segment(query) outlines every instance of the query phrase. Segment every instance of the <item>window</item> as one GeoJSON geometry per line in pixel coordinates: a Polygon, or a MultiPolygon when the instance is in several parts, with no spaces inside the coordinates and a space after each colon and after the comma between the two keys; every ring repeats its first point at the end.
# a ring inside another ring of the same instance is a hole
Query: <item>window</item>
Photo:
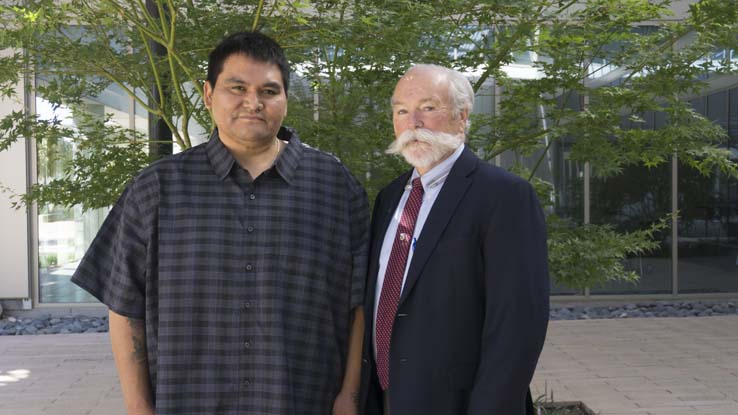
{"type": "MultiPolygon", "coordinates": [[[[96,302],[96,299],[70,281],[78,264],[109,211],[109,207],[84,211],[81,206],[66,207],[47,205],[38,208],[38,298],[40,303],[79,303],[96,302]]],[[[123,91],[111,85],[96,98],[84,100],[83,110],[101,119],[109,115],[111,123],[145,132],[147,128],[147,120],[145,112],[133,115],[133,102],[123,91]]],[[[47,183],[62,175],[64,164],[70,161],[79,150],[76,142],[70,138],[62,138],[54,142],[39,142],[37,147],[38,183],[47,183]]],[[[64,127],[75,128],[78,122],[73,110],[63,105],[55,107],[40,95],[36,100],[36,114],[43,119],[58,119],[64,127]]]]}

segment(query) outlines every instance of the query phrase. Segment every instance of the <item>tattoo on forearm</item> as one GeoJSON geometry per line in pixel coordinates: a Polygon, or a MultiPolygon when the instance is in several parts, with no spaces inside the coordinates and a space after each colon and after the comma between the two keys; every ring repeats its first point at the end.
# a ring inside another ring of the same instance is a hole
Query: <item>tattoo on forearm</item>
{"type": "Polygon", "coordinates": [[[141,338],[134,335],[132,337],[134,349],[132,355],[135,361],[142,365],[147,363],[147,353],[145,345],[145,341],[141,338]]]}
{"type": "Polygon", "coordinates": [[[147,353],[144,332],[145,329],[143,321],[129,318],[127,320],[133,332],[132,339],[134,349],[132,355],[133,359],[139,364],[144,365],[147,363],[147,353]]]}

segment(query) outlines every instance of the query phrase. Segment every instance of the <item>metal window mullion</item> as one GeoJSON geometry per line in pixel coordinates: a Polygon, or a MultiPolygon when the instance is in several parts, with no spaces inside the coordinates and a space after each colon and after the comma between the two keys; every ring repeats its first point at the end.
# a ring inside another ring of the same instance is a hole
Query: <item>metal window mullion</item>
{"type": "MultiPolygon", "coordinates": [[[[40,278],[38,255],[39,246],[38,205],[36,201],[26,206],[28,239],[27,237],[28,249],[28,268],[30,279],[29,283],[30,295],[32,302],[30,306],[34,308],[39,304],[40,294],[39,292],[40,286],[39,276],[40,278]]],[[[26,190],[30,191],[31,187],[38,182],[38,157],[37,153],[38,149],[35,137],[24,137],[26,150],[26,190]]],[[[37,110],[36,105],[36,82],[35,72],[30,69],[27,65],[23,78],[24,87],[23,91],[24,111],[29,115],[36,114],[37,110]]]]}
{"type": "MultiPolygon", "coordinates": [[[[587,225],[591,223],[591,192],[590,185],[591,169],[590,162],[584,162],[584,189],[583,206],[584,204],[583,221],[584,225],[587,225]]],[[[582,106],[582,110],[585,110],[589,104],[589,95],[585,94],[583,97],[582,106]]],[[[585,287],[584,292],[584,297],[590,297],[590,287],[585,287]]]]}
{"type": "Polygon", "coordinates": [[[677,215],[678,209],[678,158],[675,153],[672,157],[671,192],[672,200],[671,206],[672,218],[672,228],[671,237],[672,241],[671,248],[671,260],[672,282],[672,295],[678,295],[678,219],[677,215]]]}
{"type": "MultiPolygon", "coordinates": [[[[501,109],[500,98],[501,100],[501,88],[496,78],[491,79],[493,83],[492,87],[493,91],[493,114],[494,118],[499,117],[501,109]]],[[[494,157],[494,162],[495,166],[501,167],[502,161],[500,152],[494,157]]]]}

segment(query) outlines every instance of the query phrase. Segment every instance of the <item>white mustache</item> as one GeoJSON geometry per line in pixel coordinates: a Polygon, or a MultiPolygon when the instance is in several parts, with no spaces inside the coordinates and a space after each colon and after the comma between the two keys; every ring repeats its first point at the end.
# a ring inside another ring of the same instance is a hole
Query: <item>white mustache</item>
{"type": "Polygon", "coordinates": [[[464,140],[457,135],[441,132],[436,132],[426,129],[417,129],[415,130],[407,130],[404,132],[393,141],[385,152],[388,154],[400,154],[411,142],[416,140],[420,142],[426,143],[433,147],[439,147],[452,150],[458,147],[464,140]]]}

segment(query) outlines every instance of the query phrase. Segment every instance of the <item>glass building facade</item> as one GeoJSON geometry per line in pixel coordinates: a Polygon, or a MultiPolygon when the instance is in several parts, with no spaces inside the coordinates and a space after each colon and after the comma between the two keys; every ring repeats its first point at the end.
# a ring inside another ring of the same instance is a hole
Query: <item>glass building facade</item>
{"type": "MultiPolygon", "coordinates": [[[[679,292],[691,293],[714,292],[738,292],[738,181],[718,172],[706,178],[687,166],[679,165],[678,172],[678,206],[680,214],[678,230],[678,259],[677,264],[679,287],[679,292]]],[[[692,101],[693,108],[727,130],[730,139],[723,145],[738,157],[737,147],[738,141],[738,87],[701,97],[692,101]]]]}
{"type": "MultiPolygon", "coordinates": [[[[591,211],[591,224],[613,224],[616,230],[624,232],[642,229],[672,213],[678,213],[675,248],[672,240],[673,230],[668,228],[655,235],[660,247],[646,255],[627,258],[626,269],[635,271],[640,277],[639,283],[613,283],[591,289],[591,295],[616,295],[734,293],[738,292],[738,181],[718,171],[706,177],[694,169],[673,160],[656,167],[629,166],[619,175],[603,179],[590,177],[589,203],[591,211]],[[676,198],[676,211],[672,209],[676,198]]],[[[564,141],[555,148],[554,181],[557,194],[556,213],[582,224],[584,207],[584,167],[568,159],[568,144],[564,141]]],[[[725,129],[731,139],[721,145],[738,156],[738,87],[734,86],[691,100],[693,109],[725,129]]],[[[658,113],[647,113],[642,115],[645,122],[625,128],[661,128],[665,121],[663,115],[658,113]]],[[[582,294],[565,287],[553,286],[553,294],[582,294]]]]}
{"type": "MultiPolygon", "coordinates": [[[[90,303],[98,301],[85,291],[70,282],[71,277],[83,255],[100,227],[110,208],[83,210],[81,206],[66,207],[47,205],[38,207],[37,227],[38,277],[38,301],[42,304],[75,303],[90,303]]],[[[84,111],[102,119],[109,117],[109,122],[146,133],[148,126],[147,113],[136,106],[134,102],[118,86],[112,85],[93,99],[84,99],[84,111]]],[[[70,137],[52,142],[40,142],[36,148],[37,182],[46,183],[61,177],[65,162],[69,161],[79,151],[77,142],[70,137]]],[[[63,126],[74,129],[77,124],[73,110],[65,106],[53,106],[41,96],[36,96],[34,104],[36,113],[42,119],[58,119],[63,126]]],[[[38,78],[37,82],[41,83],[45,81],[38,78]]]]}

